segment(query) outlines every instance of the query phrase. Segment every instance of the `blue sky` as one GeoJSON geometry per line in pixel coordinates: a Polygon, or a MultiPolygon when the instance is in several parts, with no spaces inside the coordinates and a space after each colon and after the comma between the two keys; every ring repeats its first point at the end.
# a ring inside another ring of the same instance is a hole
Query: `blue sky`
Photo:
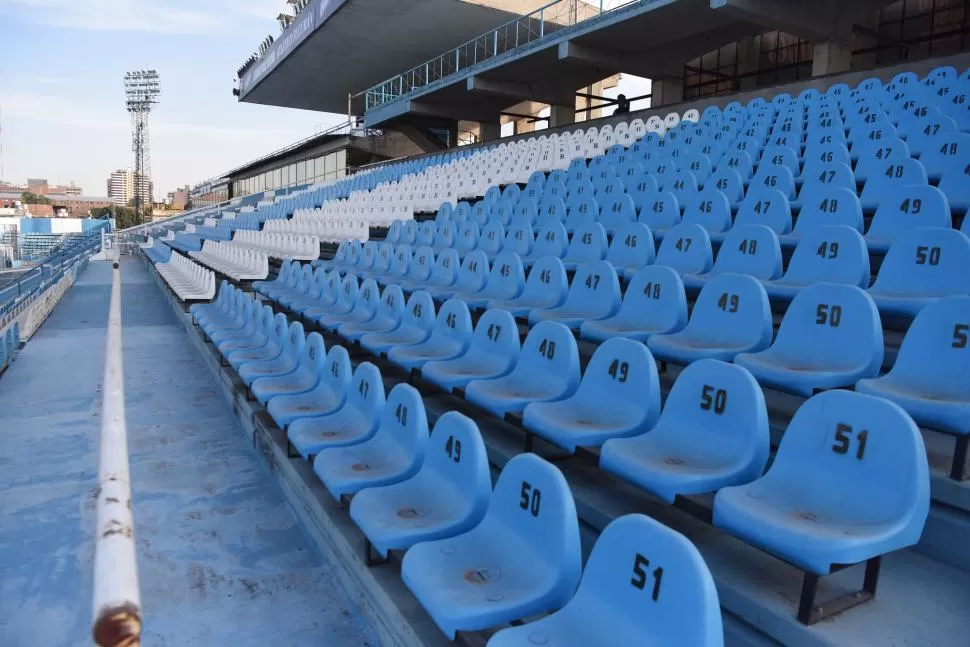
{"type": "Polygon", "coordinates": [[[239,103],[231,93],[236,69],[267,34],[279,34],[275,18],[285,3],[281,0],[0,0],[0,106],[2,110],[3,180],[20,183],[28,177],[46,177],[53,183],[77,182],[88,195],[104,195],[106,178],[112,170],[134,166],[130,140],[130,118],[124,107],[123,75],[127,70],[154,68],[160,73],[163,94],[151,121],[152,166],[156,199],[179,186],[205,180],[249,160],[310,135],[320,126],[340,122],[341,116],[239,103]]]}

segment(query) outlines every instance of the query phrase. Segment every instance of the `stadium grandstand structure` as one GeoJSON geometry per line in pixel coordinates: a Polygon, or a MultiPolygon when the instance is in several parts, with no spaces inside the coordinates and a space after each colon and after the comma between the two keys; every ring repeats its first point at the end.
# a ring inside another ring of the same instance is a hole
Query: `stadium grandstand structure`
{"type": "Polygon", "coordinates": [[[734,645],[962,644],[968,627],[943,600],[966,602],[970,500],[966,484],[970,415],[970,218],[970,73],[943,66],[922,77],[906,71],[884,84],[876,78],[698,110],[557,132],[378,166],[337,182],[208,212],[183,229],[155,228],[142,248],[181,306],[195,343],[281,479],[306,483],[329,548],[361,587],[383,590],[381,611],[404,619],[412,636],[493,645],[734,645]],[[399,565],[400,579],[377,566],[388,561],[399,565]],[[929,601],[906,592],[918,580],[929,601]]]}

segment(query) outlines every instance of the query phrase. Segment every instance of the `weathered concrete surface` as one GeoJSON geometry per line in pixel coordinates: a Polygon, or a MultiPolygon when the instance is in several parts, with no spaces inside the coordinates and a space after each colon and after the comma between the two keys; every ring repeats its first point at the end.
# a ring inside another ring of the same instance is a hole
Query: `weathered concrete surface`
{"type": "MultiPolygon", "coordinates": [[[[327,645],[360,647],[377,644],[337,585],[332,570],[311,547],[278,489],[240,438],[234,419],[220,403],[210,378],[141,262],[127,259],[122,265],[122,303],[128,431],[146,645],[327,645]]],[[[110,293],[110,265],[93,262],[0,382],[0,645],[89,645],[97,448],[106,323],[110,293]]]]}

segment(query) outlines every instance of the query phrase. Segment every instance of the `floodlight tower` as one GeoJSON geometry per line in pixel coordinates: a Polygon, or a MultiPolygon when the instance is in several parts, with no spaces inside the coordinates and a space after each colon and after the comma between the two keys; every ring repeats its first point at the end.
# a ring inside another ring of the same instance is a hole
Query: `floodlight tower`
{"type": "Polygon", "coordinates": [[[148,118],[153,106],[157,103],[161,92],[157,70],[137,70],[125,73],[124,78],[127,111],[131,114],[132,126],[132,149],[135,155],[134,196],[134,204],[137,216],[141,218],[142,199],[151,185],[150,152],[150,143],[148,125],[148,118]]]}

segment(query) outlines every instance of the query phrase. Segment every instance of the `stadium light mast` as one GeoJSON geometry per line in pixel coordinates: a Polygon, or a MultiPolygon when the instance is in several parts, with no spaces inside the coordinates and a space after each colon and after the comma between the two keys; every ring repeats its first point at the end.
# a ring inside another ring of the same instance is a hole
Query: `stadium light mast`
{"type": "Polygon", "coordinates": [[[124,80],[127,111],[131,114],[132,128],[132,147],[135,157],[134,194],[134,203],[137,219],[141,222],[141,212],[142,200],[147,188],[151,188],[150,143],[148,124],[148,118],[153,106],[157,103],[161,92],[159,76],[156,70],[137,70],[125,73],[124,80]],[[144,187],[147,181],[149,187],[144,187]]]}

